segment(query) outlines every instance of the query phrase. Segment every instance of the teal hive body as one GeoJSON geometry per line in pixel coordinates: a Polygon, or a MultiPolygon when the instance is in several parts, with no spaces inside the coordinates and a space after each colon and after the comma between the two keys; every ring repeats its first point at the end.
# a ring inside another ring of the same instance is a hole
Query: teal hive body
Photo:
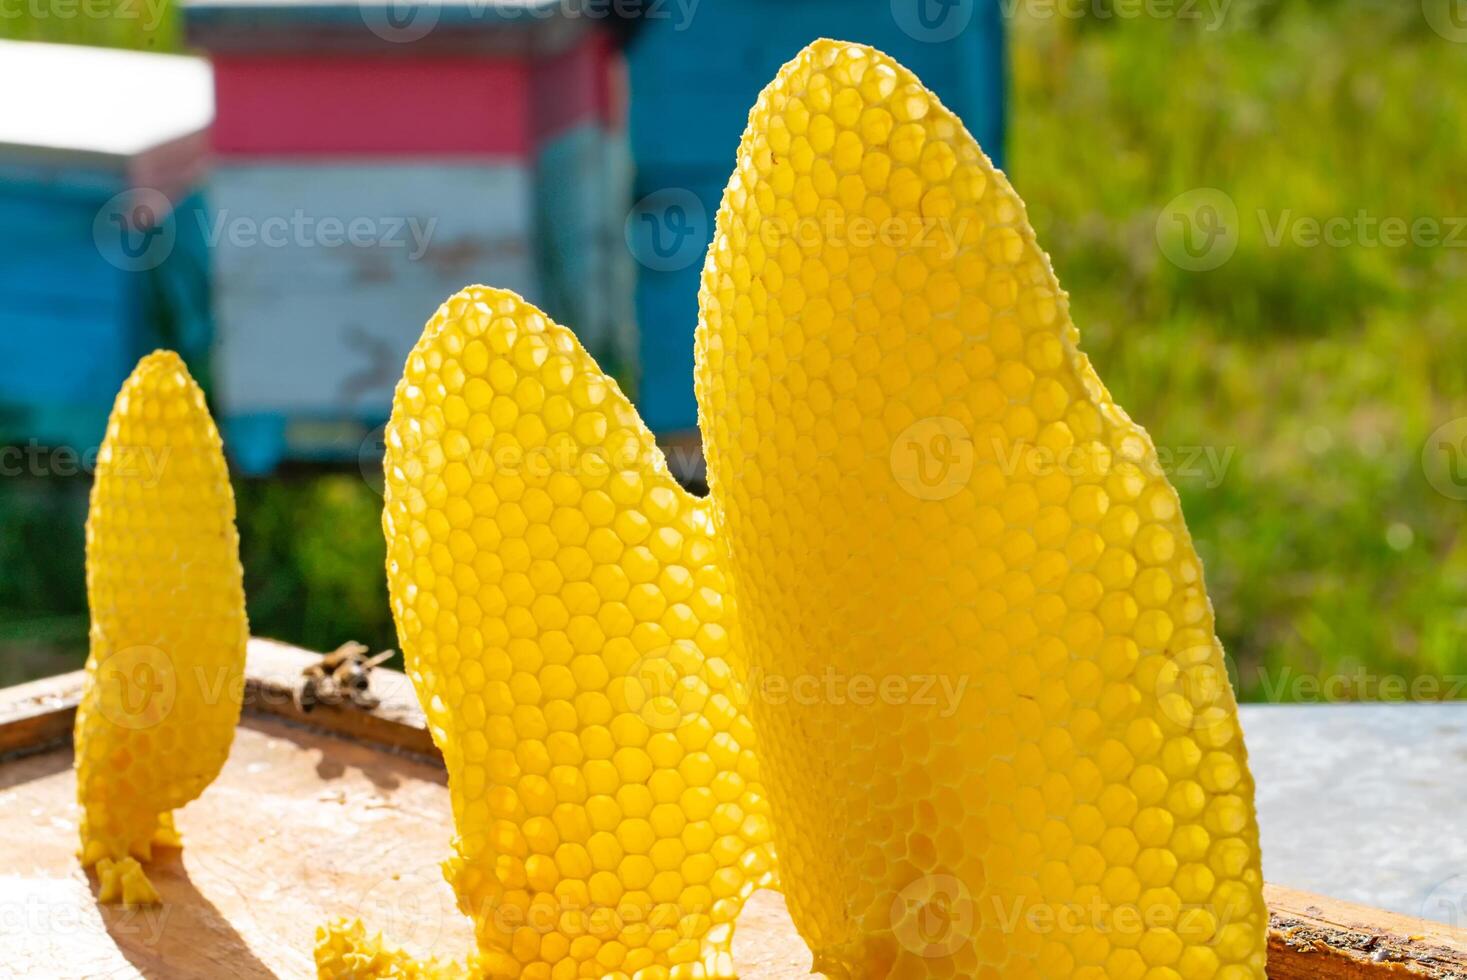
{"type": "Polygon", "coordinates": [[[173,347],[201,371],[209,346],[208,274],[201,201],[194,191],[212,109],[208,66],[194,59],[23,42],[0,42],[0,88],[15,94],[0,117],[0,313],[0,443],[73,447],[84,458],[99,445],[115,392],[140,356],[159,346],[173,347]]]}
{"type": "Polygon", "coordinates": [[[818,37],[835,37],[876,46],[916,72],[964,122],[996,164],[1002,166],[1005,84],[1004,31],[999,0],[704,0],[698,3],[668,1],[637,21],[627,48],[630,82],[630,136],[636,169],[634,200],[646,203],[633,211],[626,232],[637,260],[636,308],[640,334],[639,411],[658,434],[692,429],[697,425],[692,379],[699,274],[720,198],[749,111],[765,82],[806,44],[818,37]]]}

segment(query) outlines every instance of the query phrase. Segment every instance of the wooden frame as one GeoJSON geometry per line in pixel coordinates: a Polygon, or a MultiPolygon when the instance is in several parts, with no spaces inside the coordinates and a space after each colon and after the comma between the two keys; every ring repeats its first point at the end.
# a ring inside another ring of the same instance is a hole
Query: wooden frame
{"type": "MultiPolygon", "coordinates": [[[[1467,931],[1268,885],[1265,894],[1270,908],[1269,975],[1274,980],[1375,980],[1390,977],[1420,977],[1438,980],[1467,980],[1467,931]]],[[[371,691],[380,703],[373,709],[322,704],[303,708],[298,697],[304,670],[320,656],[270,640],[256,639],[250,643],[245,696],[247,713],[310,727],[370,749],[404,754],[439,767],[441,762],[407,678],[399,672],[379,669],[372,674],[371,691]]],[[[0,690],[0,773],[10,759],[63,746],[69,739],[84,675],[80,671],[0,690]]],[[[809,956],[777,904],[765,902],[746,915],[741,935],[748,977],[800,976],[809,956]]]]}

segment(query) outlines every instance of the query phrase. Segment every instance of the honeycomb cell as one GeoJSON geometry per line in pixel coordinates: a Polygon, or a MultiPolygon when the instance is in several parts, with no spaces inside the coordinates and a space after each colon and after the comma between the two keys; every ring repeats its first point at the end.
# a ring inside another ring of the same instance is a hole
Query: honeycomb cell
{"type": "Polygon", "coordinates": [[[820,40],[789,63],[753,106],[703,270],[696,381],[715,523],[727,560],[727,593],[742,613],[733,656],[761,678],[846,678],[807,697],[755,697],[750,706],[790,910],[821,971],[831,977],[1264,977],[1265,923],[1252,781],[1198,560],[1148,435],[1115,405],[1080,348],[1068,305],[1012,187],[953,116],[912,74],[881,53],[859,45],[820,40]],[[857,701],[856,677],[877,694],[857,701]]]}
{"type": "Polygon", "coordinates": [[[444,873],[476,929],[476,948],[466,964],[418,963],[357,923],[337,922],[318,933],[317,966],[322,977],[477,976],[500,978],[586,977],[646,980],[730,977],[733,923],[748,895],[774,881],[771,836],[741,675],[731,665],[736,626],[707,503],[681,490],[636,411],[567,330],[511,292],[472,286],[449,299],[432,318],[407,361],[386,435],[384,528],[391,602],[409,673],[448,769],[456,833],[444,873]]]}
{"type": "Polygon", "coordinates": [[[86,527],[86,577],[91,620],[85,685],[74,728],[82,862],[98,869],[101,901],[143,905],[159,899],[138,862],[150,860],[153,845],[179,846],[171,812],[197,797],[216,777],[227,758],[240,712],[246,643],[248,636],[233,495],[218,433],[199,388],[175,353],[159,350],[141,360],[117,396],[99,452],[86,527]]]}

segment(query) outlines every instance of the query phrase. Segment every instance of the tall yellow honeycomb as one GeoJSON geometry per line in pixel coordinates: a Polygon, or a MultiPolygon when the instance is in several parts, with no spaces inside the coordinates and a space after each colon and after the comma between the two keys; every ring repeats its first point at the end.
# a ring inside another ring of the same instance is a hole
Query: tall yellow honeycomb
{"type": "Polygon", "coordinates": [[[178,845],[171,811],[196,798],[215,778],[226,760],[240,712],[248,631],[232,491],[219,437],[201,391],[175,353],[160,350],[142,359],[118,394],[99,453],[86,530],[86,572],[91,624],[85,687],[76,718],[74,736],[83,864],[98,867],[101,901],[144,905],[159,899],[138,862],[150,859],[153,844],[178,845]]]}
{"type": "Polygon", "coordinates": [[[773,879],[768,823],[742,687],[729,659],[733,618],[705,502],[691,497],[670,477],[660,450],[628,401],[567,331],[511,292],[473,286],[450,298],[432,319],[407,362],[386,435],[384,527],[390,595],[407,668],[447,766],[456,833],[444,873],[476,928],[477,949],[467,966],[414,962],[355,923],[337,923],[318,934],[319,975],[361,978],[457,975],[544,980],[584,977],[654,980],[732,976],[731,927],[748,895],[773,879]]]}
{"type": "Polygon", "coordinates": [[[1264,978],[1266,924],[1251,778],[1200,564],[1149,435],[1116,405],[1081,351],[1067,303],[1013,188],[949,111],[903,66],[865,46],[820,40],[787,65],[752,108],[702,278],[696,386],[716,525],[753,688],[750,702],[785,891],[796,924],[827,977],[1128,980],[1264,978]]]}

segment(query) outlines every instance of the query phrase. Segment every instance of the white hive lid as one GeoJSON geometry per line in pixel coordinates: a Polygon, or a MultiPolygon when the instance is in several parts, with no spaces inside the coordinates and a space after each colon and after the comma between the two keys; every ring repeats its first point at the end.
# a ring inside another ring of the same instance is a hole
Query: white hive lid
{"type": "Polygon", "coordinates": [[[8,93],[0,116],[0,158],[9,164],[37,157],[91,165],[124,165],[148,152],[207,131],[214,117],[213,75],[209,64],[199,58],[46,43],[0,41],[0,91],[8,93]]]}

